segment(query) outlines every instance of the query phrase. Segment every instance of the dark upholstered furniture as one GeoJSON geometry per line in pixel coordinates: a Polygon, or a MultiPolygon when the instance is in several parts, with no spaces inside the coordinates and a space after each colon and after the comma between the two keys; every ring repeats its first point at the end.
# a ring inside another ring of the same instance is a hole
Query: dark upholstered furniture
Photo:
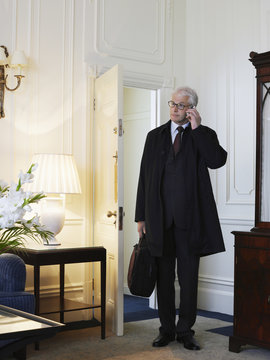
{"type": "Polygon", "coordinates": [[[33,294],[25,292],[26,270],[25,265],[23,261],[19,256],[12,254],[2,254],[0,257],[0,304],[4,305],[20,310],[27,312],[34,313],[35,307],[35,302],[33,294]]]}
{"type": "MultiPolygon", "coordinates": [[[[6,253],[0,255],[0,304],[26,312],[34,314],[35,310],[35,300],[34,295],[24,291],[25,289],[26,273],[26,269],[24,261],[18,256],[14,254],[10,254],[6,253]]],[[[10,343],[15,343],[18,339],[12,340],[0,340],[0,359],[2,353],[5,352],[7,347],[10,347],[10,343]]],[[[18,359],[26,359],[26,350],[25,348],[13,355],[18,359]]]]}

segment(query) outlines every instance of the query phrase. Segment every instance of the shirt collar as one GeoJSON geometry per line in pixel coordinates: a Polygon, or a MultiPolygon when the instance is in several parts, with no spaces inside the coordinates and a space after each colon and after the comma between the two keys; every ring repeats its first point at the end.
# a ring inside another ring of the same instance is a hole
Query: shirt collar
{"type": "MultiPolygon", "coordinates": [[[[179,125],[172,121],[171,122],[171,133],[173,136],[174,132],[176,132],[179,125]]],[[[184,128],[185,130],[188,125],[189,127],[189,122],[181,126],[184,128]]]]}

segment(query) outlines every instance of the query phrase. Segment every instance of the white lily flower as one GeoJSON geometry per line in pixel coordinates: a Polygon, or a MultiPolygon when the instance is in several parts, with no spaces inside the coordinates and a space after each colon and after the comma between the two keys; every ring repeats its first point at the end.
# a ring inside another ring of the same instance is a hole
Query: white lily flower
{"type": "Polygon", "coordinates": [[[35,163],[32,167],[32,171],[31,172],[35,171],[38,167],[38,163],[35,163]]]}
{"type": "Polygon", "coordinates": [[[8,183],[4,182],[6,181],[0,180],[0,190],[2,193],[2,190],[6,188],[8,185],[8,183]]]}
{"type": "Polygon", "coordinates": [[[29,172],[25,174],[21,171],[19,175],[19,181],[16,185],[13,181],[10,186],[4,181],[0,180],[0,253],[7,250],[9,247],[9,243],[5,240],[10,238],[11,246],[15,244],[11,242],[18,240],[19,245],[21,242],[22,236],[27,236],[34,239],[38,239],[40,236],[47,241],[52,234],[41,225],[37,214],[31,219],[29,221],[29,214],[33,211],[32,204],[37,203],[44,195],[44,193],[33,194],[32,192],[25,192],[21,186],[26,183],[32,182],[34,176],[33,176],[32,171],[36,170],[38,165],[35,164],[30,167],[29,172]],[[1,232],[1,230],[5,230],[5,232],[1,232]],[[8,237],[4,237],[6,233],[8,237]]]}
{"type": "Polygon", "coordinates": [[[33,182],[34,175],[31,173],[24,173],[21,171],[20,170],[19,177],[21,184],[22,185],[26,183],[30,183],[33,182]]]}

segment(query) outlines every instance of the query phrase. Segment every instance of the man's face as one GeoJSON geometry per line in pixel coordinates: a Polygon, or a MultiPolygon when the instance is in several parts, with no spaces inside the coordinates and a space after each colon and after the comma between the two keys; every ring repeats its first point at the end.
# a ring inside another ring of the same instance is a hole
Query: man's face
{"type": "Polygon", "coordinates": [[[189,98],[189,97],[180,93],[177,93],[172,95],[172,101],[177,104],[181,104],[185,105],[185,108],[181,110],[176,106],[172,107],[170,107],[170,118],[171,120],[179,125],[182,125],[188,122],[188,120],[186,117],[186,113],[191,104],[190,105],[189,98]]]}

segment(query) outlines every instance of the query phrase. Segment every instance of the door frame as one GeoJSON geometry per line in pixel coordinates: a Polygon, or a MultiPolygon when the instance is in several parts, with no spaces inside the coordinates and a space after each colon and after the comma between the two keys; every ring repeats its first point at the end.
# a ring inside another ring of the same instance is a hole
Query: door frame
{"type": "MultiPolygon", "coordinates": [[[[94,233],[93,218],[93,210],[94,206],[93,195],[93,175],[92,171],[93,167],[93,137],[94,115],[94,97],[95,79],[103,74],[116,64],[116,63],[109,66],[104,66],[100,67],[96,64],[92,65],[88,67],[87,96],[87,115],[86,130],[89,137],[87,144],[87,152],[86,157],[91,169],[87,175],[86,195],[89,200],[86,210],[86,220],[85,235],[87,240],[86,243],[87,246],[93,246],[94,233]]],[[[167,100],[170,97],[174,87],[174,77],[164,77],[157,75],[139,73],[125,70],[123,73],[123,87],[139,88],[157,91],[157,97],[156,101],[157,107],[157,124],[160,125],[168,121],[167,100]]],[[[85,264],[85,275],[84,298],[87,303],[91,300],[94,276],[92,275],[89,282],[89,272],[93,274],[94,270],[92,264],[92,268],[89,268],[90,264],[85,264]]],[[[156,309],[157,307],[156,293],[155,291],[149,299],[149,306],[156,309]]]]}

